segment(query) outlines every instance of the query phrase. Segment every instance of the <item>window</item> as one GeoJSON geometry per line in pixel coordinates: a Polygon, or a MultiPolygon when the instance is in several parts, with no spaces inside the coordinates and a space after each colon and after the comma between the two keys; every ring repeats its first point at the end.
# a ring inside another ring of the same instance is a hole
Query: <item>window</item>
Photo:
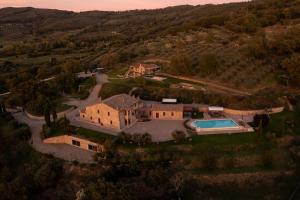
{"type": "Polygon", "coordinates": [[[165,112],[163,112],[163,116],[165,116],[165,112]]]}
{"type": "Polygon", "coordinates": [[[174,112],[171,112],[171,116],[174,116],[174,112]]]}
{"type": "Polygon", "coordinates": [[[89,150],[93,151],[97,151],[97,147],[94,145],[89,144],[88,147],[89,150]]]}
{"type": "Polygon", "coordinates": [[[111,126],[112,124],[112,119],[110,122],[111,126]]]}
{"type": "Polygon", "coordinates": [[[101,124],[101,120],[102,119],[98,118],[98,123],[101,124]]]}
{"type": "Polygon", "coordinates": [[[91,120],[94,118],[90,117],[90,121],[91,120]]]}
{"type": "Polygon", "coordinates": [[[156,113],[156,118],[159,118],[159,113],[156,113]]]}
{"type": "Polygon", "coordinates": [[[85,115],[83,115],[83,118],[85,118],[85,115]]]}
{"type": "Polygon", "coordinates": [[[100,112],[98,109],[97,111],[98,115],[100,112]]]}
{"type": "Polygon", "coordinates": [[[72,140],[72,145],[76,146],[80,146],[80,142],[75,140],[72,140]]]}
{"type": "Polygon", "coordinates": [[[110,116],[110,112],[108,112],[108,116],[110,116]]]}
{"type": "Polygon", "coordinates": [[[128,123],[129,126],[131,124],[131,120],[129,118],[128,123]]]}
{"type": "Polygon", "coordinates": [[[125,126],[127,126],[128,122],[126,118],[125,121],[125,126]]]}

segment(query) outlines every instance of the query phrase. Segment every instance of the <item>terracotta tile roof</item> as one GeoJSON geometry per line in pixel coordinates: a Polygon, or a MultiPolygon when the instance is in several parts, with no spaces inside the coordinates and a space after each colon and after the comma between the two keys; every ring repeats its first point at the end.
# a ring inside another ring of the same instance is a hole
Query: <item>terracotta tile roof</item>
{"type": "Polygon", "coordinates": [[[183,105],[181,104],[153,104],[151,110],[154,111],[182,111],[183,113],[183,105]]]}
{"type": "Polygon", "coordinates": [[[104,102],[101,102],[109,106],[115,108],[113,109],[122,110],[127,109],[134,105],[134,104],[139,102],[139,100],[134,97],[130,96],[126,94],[118,94],[120,95],[116,95],[102,101],[104,102]]]}

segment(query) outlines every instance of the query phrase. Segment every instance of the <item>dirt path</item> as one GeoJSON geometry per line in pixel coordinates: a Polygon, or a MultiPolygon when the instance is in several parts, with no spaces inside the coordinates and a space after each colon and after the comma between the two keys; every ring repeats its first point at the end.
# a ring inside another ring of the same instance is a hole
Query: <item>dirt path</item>
{"type": "Polygon", "coordinates": [[[240,96],[247,96],[252,95],[252,93],[229,87],[216,83],[211,82],[206,80],[202,80],[186,77],[182,76],[178,76],[165,73],[160,73],[157,75],[179,79],[187,81],[190,81],[195,83],[199,83],[204,85],[208,87],[209,89],[224,92],[227,94],[235,95],[240,96]]]}

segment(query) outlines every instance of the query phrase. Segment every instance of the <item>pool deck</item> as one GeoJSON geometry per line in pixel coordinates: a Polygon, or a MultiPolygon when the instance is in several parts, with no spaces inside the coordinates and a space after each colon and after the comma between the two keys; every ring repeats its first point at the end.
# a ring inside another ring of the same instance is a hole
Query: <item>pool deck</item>
{"type": "Polygon", "coordinates": [[[243,125],[242,125],[235,120],[230,118],[213,118],[211,119],[205,119],[191,120],[188,124],[190,127],[195,128],[198,135],[209,135],[226,134],[243,133],[247,133],[254,132],[254,129],[246,123],[244,121],[243,125]],[[234,127],[226,127],[208,128],[196,128],[192,123],[196,121],[208,121],[210,120],[232,120],[238,126],[234,127]]]}

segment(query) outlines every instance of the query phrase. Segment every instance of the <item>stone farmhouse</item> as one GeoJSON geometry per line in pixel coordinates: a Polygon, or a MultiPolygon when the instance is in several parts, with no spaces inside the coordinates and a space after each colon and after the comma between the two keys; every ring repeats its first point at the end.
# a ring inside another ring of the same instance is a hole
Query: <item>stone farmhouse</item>
{"type": "Polygon", "coordinates": [[[116,129],[121,130],[125,128],[129,127],[137,122],[137,115],[139,108],[143,106],[139,99],[125,94],[121,94],[119,95],[113,96],[98,103],[87,107],[80,112],[80,118],[99,125],[106,128],[116,129]]]}
{"type": "Polygon", "coordinates": [[[134,77],[136,77],[146,75],[154,75],[155,73],[160,71],[160,67],[154,64],[135,64],[137,65],[130,66],[130,70],[134,77]]]}
{"type": "Polygon", "coordinates": [[[113,96],[98,103],[87,107],[80,111],[80,118],[87,121],[105,128],[113,129],[118,130],[122,130],[130,127],[134,125],[137,121],[146,119],[165,120],[182,120],[184,115],[184,107],[182,104],[178,104],[170,105],[172,104],[149,103],[144,103],[138,98],[133,97],[126,94],[122,94],[113,96]]]}

